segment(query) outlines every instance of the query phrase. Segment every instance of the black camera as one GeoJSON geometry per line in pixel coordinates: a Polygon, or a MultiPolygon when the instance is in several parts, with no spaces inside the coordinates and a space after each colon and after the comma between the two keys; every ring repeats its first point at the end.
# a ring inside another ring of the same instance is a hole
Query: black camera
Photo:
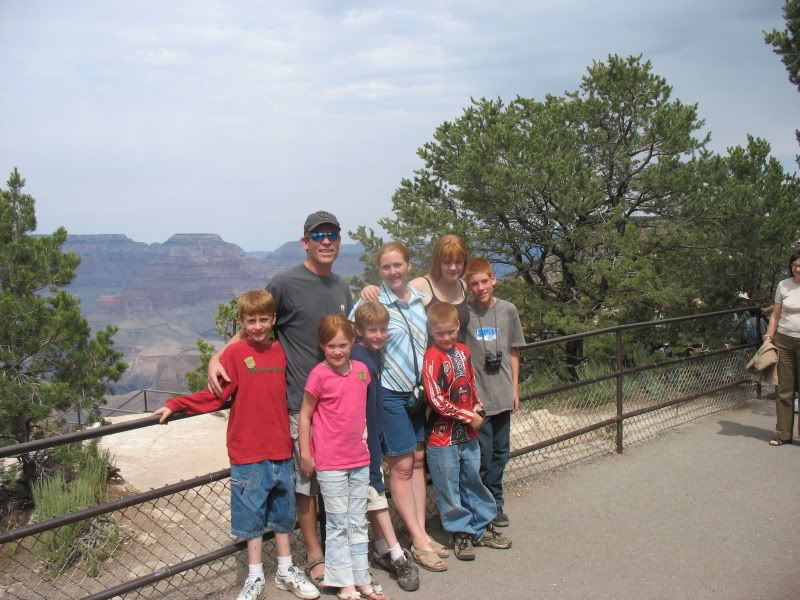
{"type": "Polygon", "coordinates": [[[499,372],[501,366],[503,354],[501,350],[496,352],[488,352],[485,356],[485,368],[488,373],[494,373],[499,372]]]}

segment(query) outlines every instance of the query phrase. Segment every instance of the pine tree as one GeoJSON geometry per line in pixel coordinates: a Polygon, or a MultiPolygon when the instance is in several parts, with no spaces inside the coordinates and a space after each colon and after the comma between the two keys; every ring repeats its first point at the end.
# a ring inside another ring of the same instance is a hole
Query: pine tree
{"type": "MultiPolygon", "coordinates": [[[[126,367],[121,354],[113,349],[113,338],[116,328],[110,326],[92,336],[88,323],[81,315],[79,301],[63,289],[74,279],[79,257],[61,250],[68,234],[63,227],[48,235],[32,235],[36,228],[35,202],[32,196],[23,192],[25,181],[15,168],[9,177],[6,190],[0,189],[0,322],[4,323],[0,330],[0,443],[25,442],[44,434],[46,421],[58,412],[89,409],[103,402],[111,382],[118,381],[126,367]]],[[[21,456],[24,481],[28,486],[36,474],[32,456],[21,456]]]]}

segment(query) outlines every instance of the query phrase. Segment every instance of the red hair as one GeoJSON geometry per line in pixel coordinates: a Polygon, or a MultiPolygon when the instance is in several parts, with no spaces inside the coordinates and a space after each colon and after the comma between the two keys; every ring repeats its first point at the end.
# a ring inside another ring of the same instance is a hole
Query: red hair
{"type": "Polygon", "coordinates": [[[325,345],[340,333],[344,335],[351,344],[354,340],[355,336],[352,325],[343,313],[324,316],[320,323],[318,331],[318,339],[320,345],[325,345]]]}
{"type": "Polygon", "coordinates": [[[467,263],[464,273],[465,279],[469,279],[470,276],[478,274],[486,274],[490,276],[494,275],[493,269],[489,261],[482,257],[472,257],[467,263]]]}
{"type": "Polygon", "coordinates": [[[468,252],[466,244],[463,238],[456,234],[448,234],[439,238],[434,246],[428,275],[436,282],[442,277],[441,267],[441,263],[449,260],[466,262],[468,257],[468,252]]]}
{"type": "Polygon", "coordinates": [[[402,243],[395,241],[390,241],[382,246],[378,251],[376,255],[376,263],[379,268],[380,266],[380,262],[383,255],[389,252],[398,252],[403,258],[406,263],[410,263],[410,256],[407,247],[402,243]]]}
{"type": "Polygon", "coordinates": [[[458,324],[459,320],[457,310],[452,304],[444,302],[438,302],[429,306],[427,314],[427,324],[429,328],[440,326],[447,324],[458,324]]]}

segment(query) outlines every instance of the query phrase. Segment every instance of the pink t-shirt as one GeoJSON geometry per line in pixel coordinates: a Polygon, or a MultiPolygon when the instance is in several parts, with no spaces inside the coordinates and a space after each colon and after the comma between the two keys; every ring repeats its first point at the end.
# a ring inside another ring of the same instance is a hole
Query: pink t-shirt
{"type": "Polygon", "coordinates": [[[367,444],[366,409],[367,386],[371,383],[368,368],[361,362],[351,359],[351,371],[345,376],[333,370],[324,361],[311,370],[304,390],[316,397],[318,402],[312,417],[312,433],[311,448],[317,470],[337,470],[354,468],[369,465],[370,457],[367,444]]]}

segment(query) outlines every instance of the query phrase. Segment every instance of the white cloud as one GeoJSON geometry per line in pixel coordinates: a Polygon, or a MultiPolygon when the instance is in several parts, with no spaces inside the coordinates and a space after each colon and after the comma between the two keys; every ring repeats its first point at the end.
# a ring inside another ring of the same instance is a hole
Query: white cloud
{"type": "Polygon", "coordinates": [[[781,25],[781,0],[674,2],[619,0],[599,4],[576,0],[524,2],[337,2],[219,1],[111,3],[95,0],[60,3],[30,0],[0,5],[0,47],[7,73],[0,91],[0,172],[18,166],[36,197],[42,231],[63,225],[74,233],[121,232],[144,241],[162,241],[177,231],[215,231],[248,249],[268,249],[293,238],[306,212],[325,207],[338,213],[348,227],[390,215],[390,193],[419,163],[414,150],[430,139],[437,124],[457,116],[473,96],[512,98],[516,94],[538,98],[576,88],[588,64],[611,53],[643,54],[674,87],[676,98],[698,104],[718,150],[745,142],[747,132],[767,138],[782,161],[791,168],[797,149],[793,129],[800,127],[796,92],[778,59],[763,42],[761,30],[781,25]]]}

